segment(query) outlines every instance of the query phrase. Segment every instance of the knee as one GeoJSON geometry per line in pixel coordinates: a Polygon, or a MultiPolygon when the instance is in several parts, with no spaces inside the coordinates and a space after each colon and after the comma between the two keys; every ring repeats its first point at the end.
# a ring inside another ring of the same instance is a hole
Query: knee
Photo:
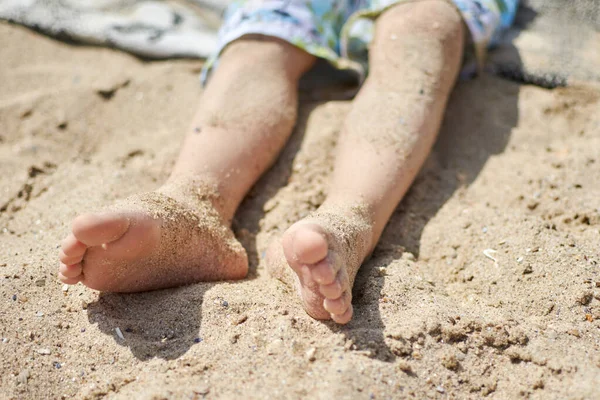
{"type": "Polygon", "coordinates": [[[417,2],[401,3],[384,12],[376,22],[376,41],[378,46],[384,50],[390,50],[400,43],[409,44],[412,37],[419,47],[430,45],[450,46],[457,50],[462,50],[464,35],[464,29],[462,19],[457,9],[446,0],[422,0],[417,2]]]}
{"type": "Polygon", "coordinates": [[[234,41],[228,45],[221,56],[221,65],[226,64],[244,70],[253,68],[259,71],[267,72],[271,70],[275,70],[279,72],[284,72],[291,78],[296,80],[300,78],[307,70],[311,68],[315,61],[315,57],[285,41],[278,38],[259,35],[246,35],[241,38],[234,41]]]}
{"type": "Polygon", "coordinates": [[[397,79],[408,71],[415,74],[415,78],[422,74],[424,79],[435,85],[439,85],[450,88],[458,71],[462,58],[464,42],[464,31],[462,19],[455,7],[444,0],[422,0],[417,2],[401,3],[384,12],[376,22],[376,28],[375,37],[370,49],[370,73],[374,79],[380,79],[388,83],[392,77],[397,79]]]}

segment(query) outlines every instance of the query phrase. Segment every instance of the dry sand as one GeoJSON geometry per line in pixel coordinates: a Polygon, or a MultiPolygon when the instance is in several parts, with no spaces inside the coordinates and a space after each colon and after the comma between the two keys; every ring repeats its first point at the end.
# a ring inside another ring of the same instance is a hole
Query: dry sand
{"type": "Polygon", "coordinates": [[[0,23],[0,398],[63,398],[172,399],[282,398],[299,399],[470,398],[599,399],[600,388],[600,85],[588,81],[551,91],[487,76],[459,84],[452,96],[441,136],[427,165],[398,209],[372,258],[361,268],[355,289],[355,319],[345,327],[314,321],[299,308],[299,302],[286,287],[266,275],[262,256],[270,238],[319,205],[325,196],[337,135],[350,103],[344,100],[315,101],[305,94],[297,130],[279,161],[249,194],[233,224],[251,259],[251,275],[242,282],[197,284],[183,288],[131,295],[100,295],[79,285],[64,291],[56,279],[57,247],[75,215],[138,192],[155,189],[168,175],[201,90],[197,80],[201,62],[179,61],[148,63],[114,50],[72,46],[46,38],[23,28],[0,23]]]}

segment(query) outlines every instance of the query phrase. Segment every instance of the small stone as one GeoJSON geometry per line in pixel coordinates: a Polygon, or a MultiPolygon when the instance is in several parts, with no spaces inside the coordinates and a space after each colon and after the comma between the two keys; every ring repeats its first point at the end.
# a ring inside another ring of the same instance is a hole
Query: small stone
{"type": "Polygon", "coordinates": [[[267,355],[271,355],[279,353],[283,346],[283,341],[280,339],[276,339],[267,345],[267,355]]]}
{"type": "Polygon", "coordinates": [[[44,279],[39,279],[35,281],[35,285],[39,287],[41,287],[45,286],[46,282],[46,280],[44,279]]]}
{"type": "Polygon", "coordinates": [[[56,369],[60,369],[62,366],[60,362],[56,361],[55,362],[54,360],[53,365],[56,369]]]}
{"type": "Polygon", "coordinates": [[[194,339],[194,343],[200,343],[204,340],[202,338],[198,337],[194,339]]]}
{"type": "Polygon", "coordinates": [[[240,335],[241,334],[237,333],[232,335],[231,336],[229,340],[231,344],[233,344],[237,343],[240,337],[240,335]]]}
{"type": "Polygon", "coordinates": [[[70,285],[66,284],[65,283],[62,287],[62,291],[64,292],[68,292],[70,285]]]}
{"type": "Polygon", "coordinates": [[[21,371],[16,378],[18,384],[25,385],[28,383],[28,380],[30,376],[30,371],[26,369],[22,371],[21,371]]]}
{"type": "Polygon", "coordinates": [[[404,260],[411,261],[415,261],[416,259],[415,255],[413,253],[409,252],[404,252],[402,255],[402,259],[404,260]]]}
{"type": "Polygon", "coordinates": [[[397,365],[397,369],[403,372],[408,374],[412,372],[412,368],[409,363],[405,360],[400,359],[400,360],[397,365]]]}
{"type": "Polygon", "coordinates": [[[515,260],[519,263],[520,263],[525,259],[523,257],[519,257],[515,260]]]}
{"type": "Polygon", "coordinates": [[[436,388],[436,392],[437,391],[440,393],[445,393],[445,389],[441,386],[437,386],[436,388]]]}
{"type": "Polygon", "coordinates": [[[44,315],[44,313],[40,311],[39,310],[36,314],[37,317],[43,317],[44,315]]]}
{"type": "Polygon", "coordinates": [[[379,267],[378,270],[378,275],[381,277],[385,277],[387,275],[387,271],[386,267],[379,267]]]}
{"type": "Polygon", "coordinates": [[[527,264],[523,270],[522,273],[523,275],[530,274],[533,272],[533,269],[531,265],[529,264],[527,264]]]}
{"type": "Polygon", "coordinates": [[[124,340],[125,340],[125,338],[122,332],[119,327],[116,327],[115,330],[116,333],[119,338],[119,339],[124,340]]]}
{"type": "Polygon", "coordinates": [[[50,349],[42,348],[37,350],[37,353],[43,355],[50,355],[51,353],[50,349]]]}
{"type": "Polygon", "coordinates": [[[239,325],[247,321],[248,317],[246,314],[243,314],[239,316],[234,322],[235,325],[239,325]]]}
{"type": "Polygon", "coordinates": [[[194,393],[199,395],[203,396],[207,395],[210,391],[209,387],[207,386],[202,386],[199,388],[194,390],[194,393]]]}
{"type": "Polygon", "coordinates": [[[316,348],[312,347],[314,348],[310,348],[306,353],[306,357],[308,360],[308,361],[312,362],[316,360],[316,348]]]}
{"type": "Polygon", "coordinates": [[[571,335],[579,338],[581,335],[580,331],[576,329],[572,329],[567,331],[567,333],[571,335]]]}
{"type": "Polygon", "coordinates": [[[582,305],[587,305],[592,301],[593,297],[594,297],[592,292],[590,291],[585,291],[581,296],[577,298],[577,302],[581,304],[582,305]]]}
{"type": "Polygon", "coordinates": [[[229,306],[228,302],[225,300],[224,299],[221,303],[222,307],[223,307],[225,308],[229,306]]]}

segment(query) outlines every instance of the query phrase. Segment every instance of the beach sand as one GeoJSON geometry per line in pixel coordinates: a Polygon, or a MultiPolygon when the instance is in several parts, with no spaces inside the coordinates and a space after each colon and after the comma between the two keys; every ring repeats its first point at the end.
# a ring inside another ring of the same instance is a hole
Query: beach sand
{"type": "Polygon", "coordinates": [[[250,256],[251,274],[243,281],[200,284],[141,294],[99,294],[80,285],[65,289],[56,278],[58,246],[76,214],[98,208],[131,194],[156,188],[168,176],[201,92],[198,61],[145,62],[119,51],[61,43],[21,27],[0,22],[0,399],[56,398],[171,399],[287,398],[292,399],[478,398],[589,399],[600,398],[600,108],[600,84],[584,81],[551,90],[512,82],[488,75],[456,85],[438,142],[410,192],[395,213],[377,249],[359,273],[354,292],[355,318],[346,327],[310,319],[291,290],[265,273],[264,253],[270,240],[319,205],[326,195],[337,136],[351,103],[334,93],[327,102],[304,92],[297,129],[277,163],[251,191],[236,216],[233,228],[250,256]]]}

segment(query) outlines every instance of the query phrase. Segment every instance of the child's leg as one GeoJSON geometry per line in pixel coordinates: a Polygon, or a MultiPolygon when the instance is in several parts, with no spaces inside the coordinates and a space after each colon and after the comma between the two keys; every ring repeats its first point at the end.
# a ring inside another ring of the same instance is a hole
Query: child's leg
{"type": "Polygon", "coordinates": [[[132,197],[104,212],[79,216],[74,220],[72,232],[63,242],[60,254],[59,278],[70,285],[79,282],[97,290],[129,292],[181,285],[203,280],[234,279],[245,277],[248,268],[246,254],[229,229],[229,222],[246,192],[273,161],[295,125],[297,102],[297,84],[300,77],[313,63],[314,57],[282,41],[257,37],[249,37],[233,43],[225,50],[218,68],[204,92],[200,106],[171,177],[165,185],[155,192],[132,197]]]}
{"type": "Polygon", "coordinates": [[[306,311],[315,318],[332,319],[339,323],[347,323],[352,317],[351,292],[355,276],[361,264],[374,247],[393,211],[409,187],[430,151],[442,119],[447,100],[458,73],[462,57],[463,41],[463,27],[461,17],[455,8],[442,0],[426,0],[421,2],[400,4],[383,13],[376,23],[376,35],[370,50],[370,75],[359,93],[347,118],[340,141],[331,189],[325,202],[314,215],[293,225],[282,237],[283,254],[298,278],[287,273],[288,268],[281,268],[281,251],[274,245],[269,252],[269,266],[273,275],[283,280],[292,279],[299,283],[299,289],[306,311]]]}

